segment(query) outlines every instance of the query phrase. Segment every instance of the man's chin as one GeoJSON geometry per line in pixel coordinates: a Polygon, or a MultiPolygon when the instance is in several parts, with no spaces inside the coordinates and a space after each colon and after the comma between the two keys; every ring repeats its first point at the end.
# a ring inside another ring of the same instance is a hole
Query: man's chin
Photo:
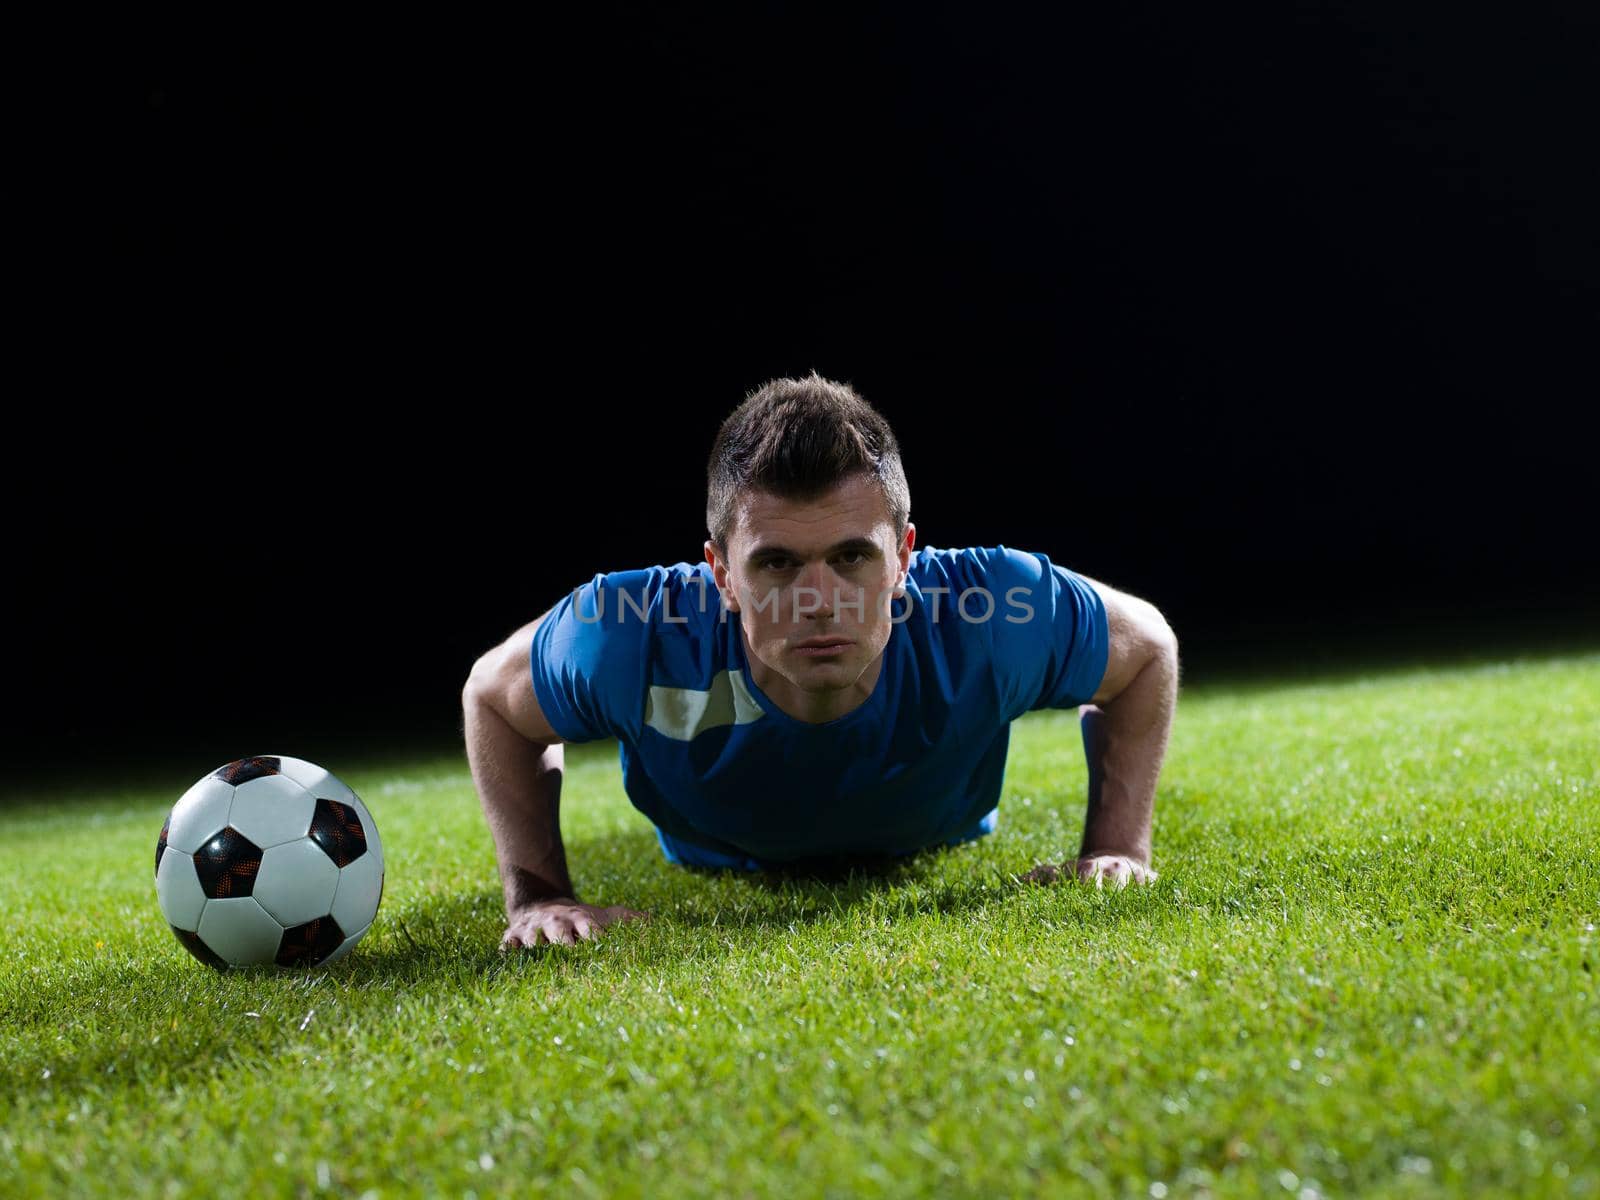
{"type": "Polygon", "coordinates": [[[848,656],[825,659],[809,659],[804,656],[797,656],[799,660],[796,665],[795,675],[790,680],[798,689],[819,693],[834,692],[848,687],[861,677],[862,668],[848,656]]]}

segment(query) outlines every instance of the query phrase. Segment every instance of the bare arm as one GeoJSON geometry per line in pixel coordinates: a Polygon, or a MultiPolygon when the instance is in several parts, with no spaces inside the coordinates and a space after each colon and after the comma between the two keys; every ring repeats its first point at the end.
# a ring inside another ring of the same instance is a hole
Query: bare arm
{"type": "Polygon", "coordinates": [[[569,876],[559,823],[559,803],[564,770],[564,748],[541,711],[531,684],[530,661],[533,634],[543,616],[518,630],[476,662],[462,692],[464,738],[471,772],[494,843],[509,924],[503,945],[511,947],[546,941],[575,942],[578,937],[589,938],[611,921],[646,915],[616,906],[601,908],[579,903],[569,876]]]}
{"type": "Polygon", "coordinates": [[[1111,644],[1107,670],[1092,703],[1081,707],[1081,726],[1089,775],[1088,804],[1080,860],[1104,856],[1122,857],[1149,868],[1154,796],[1175,713],[1179,672],[1177,639],[1162,615],[1149,603],[1089,579],[1106,604],[1111,644]]]}
{"type": "MultiPolygon", "coordinates": [[[[470,768],[494,843],[508,913],[535,901],[554,898],[575,899],[565,859],[559,824],[560,791],[564,774],[564,748],[549,730],[549,741],[519,731],[505,713],[507,689],[494,678],[512,656],[502,651],[497,664],[494,656],[479,660],[463,691],[464,732],[470,768]]],[[[541,734],[537,723],[522,722],[532,735],[541,734]]]]}
{"type": "MultiPolygon", "coordinates": [[[[1143,882],[1158,877],[1150,867],[1154,796],[1175,713],[1179,674],[1178,641],[1158,609],[1144,601],[1086,577],[1106,605],[1110,642],[1107,669],[1093,700],[1080,708],[1082,734],[1088,771],[1088,801],[1082,845],[1074,873],[1099,885],[1106,876],[1121,886],[1131,878],[1143,882]]],[[[1029,877],[1048,882],[1060,873],[1046,864],[1029,873],[1029,877]]]]}

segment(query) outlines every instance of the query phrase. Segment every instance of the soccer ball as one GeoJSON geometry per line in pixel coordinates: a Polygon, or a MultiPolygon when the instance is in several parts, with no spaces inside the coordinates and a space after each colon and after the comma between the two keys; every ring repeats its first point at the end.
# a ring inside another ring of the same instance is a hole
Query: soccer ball
{"type": "Polygon", "coordinates": [[[381,901],[385,865],[380,840],[370,812],[353,790],[319,765],[288,756],[261,756],[235,760],[201,778],[180,797],[163,825],[156,849],[156,887],[160,910],[181,944],[200,961],[217,968],[275,963],[282,967],[322,966],[347,954],[369,929],[381,901]]]}

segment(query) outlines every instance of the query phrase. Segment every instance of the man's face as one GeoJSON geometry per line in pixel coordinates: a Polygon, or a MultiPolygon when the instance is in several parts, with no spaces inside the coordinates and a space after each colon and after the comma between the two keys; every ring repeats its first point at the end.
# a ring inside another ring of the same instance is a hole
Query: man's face
{"type": "MultiPolygon", "coordinates": [[[[898,539],[880,486],[863,474],[846,481],[818,500],[797,503],[754,490],[741,496],[724,563],[708,540],[705,549],[725,605],[740,614],[748,651],[767,671],[752,663],[752,670],[767,677],[756,682],[770,693],[774,674],[814,701],[826,703],[826,693],[849,692],[875,664],[892,631],[890,600],[902,596],[916,530],[909,522],[903,539],[898,539]]],[[[795,697],[803,707],[808,698],[795,697]]]]}

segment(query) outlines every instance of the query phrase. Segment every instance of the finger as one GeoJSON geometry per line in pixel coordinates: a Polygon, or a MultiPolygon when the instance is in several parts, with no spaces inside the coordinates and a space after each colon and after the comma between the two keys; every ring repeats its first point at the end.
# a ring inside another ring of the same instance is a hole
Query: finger
{"type": "Polygon", "coordinates": [[[1133,859],[1126,860],[1131,881],[1139,883],[1151,882],[1157,874],[1147,865],[1133,859]]]}
{"type": "Polygon", "coordinates": [[[508,932],[503,937],[500,944],[500,950],[505,951],[522,947],[522,941],[518,936],[512,933],[508,932]]]}
{"type": "Polygon", "coordinates": [[[572,919],[577,936],[585,940],[592,940],[599,933],[600,924],[584,916],[580,915],[572,919]]]}
{"type": "Polygon", "coordinates": [[[569,945],[574,945],[577,939],[572,930],[570,924],[554,923],[552,928],[546,930],[546,936],[554,943],[569,945]]]}

